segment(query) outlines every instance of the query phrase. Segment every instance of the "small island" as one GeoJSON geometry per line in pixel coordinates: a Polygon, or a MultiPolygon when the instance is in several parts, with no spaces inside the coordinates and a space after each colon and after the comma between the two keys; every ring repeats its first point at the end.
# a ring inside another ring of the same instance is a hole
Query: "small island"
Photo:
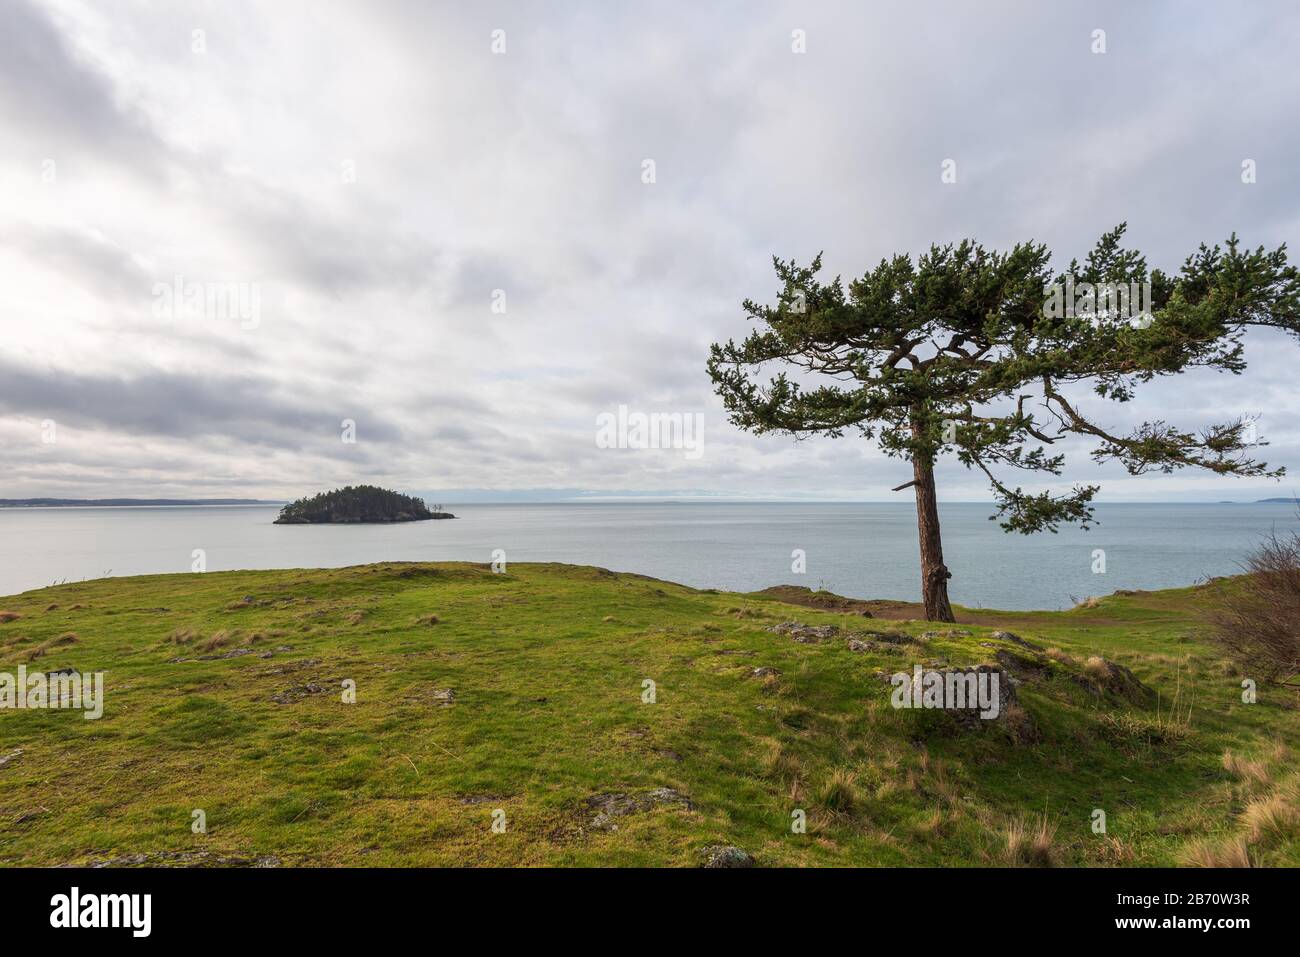
{"type": "Polygon", "coordinates": [[[352,486],[303,498],[284,506],[274,524],[333,524],[405,522],[454,518],[455,516],[438,508],[431,511],[422,499],[369,485],[352,486]]]}

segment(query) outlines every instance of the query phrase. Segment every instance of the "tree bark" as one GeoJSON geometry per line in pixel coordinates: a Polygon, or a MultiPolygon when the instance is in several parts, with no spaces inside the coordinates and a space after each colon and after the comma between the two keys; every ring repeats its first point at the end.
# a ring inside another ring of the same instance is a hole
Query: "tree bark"
{"type": "Polygon", "coordinates": [[[923,453],[914,453],[913,462],[921,563],[922,591],[926,619],[931,621],[956,622],[948,597],[947,583],[951,575],[943,560],[940,526],[932,463],[923,453]]]}

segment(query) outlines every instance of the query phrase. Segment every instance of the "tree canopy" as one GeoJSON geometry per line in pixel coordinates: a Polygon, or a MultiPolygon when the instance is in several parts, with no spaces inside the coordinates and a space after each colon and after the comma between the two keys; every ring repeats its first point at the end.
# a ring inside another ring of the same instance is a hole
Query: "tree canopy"
{"type": "Polygon", "coordinates": [[[434,513],[429,510],[422,499],[369,485],[353,486],[302,498],[283,507],[276,521],[277,524],[396,522],[423,520],[450,516],[445,513],[434,513]]]}
{"type": "Polygon", "coordinates": [[[931,248],[922,256],[895,255],[846,285],[839,277],[823,282],[821,253],[808,265],[772,259],[780,286],[774,306],[746,300],[743,307],[756,328],[742,341],[713,344],[706,368],[734,424],[749,431],[839,436],[852,432],[875,441],[887,455],[908,459],[920,468],[911,484],[932,483],[932,463],[946,453],[987,477],[1003,528],[1025,533],[1092,521],[1096,485],[1076,485],[1066,491],[1026,491],[1011,475],[1060,476],[1065,455],[1051,448],[1069,435],[1090,438],[1097,462],[1117,461],[1133,475],[1196,466],[1221,474],[1276,477],[1284,473],[1256,459],[1252,419],[1241,414],[1194,430],[1155,418],[1126,430],[1112,430],[1083,411],[1074,387],[1085,382],[1097,396],[1118,404],[1132,403],[1144,383],[1199,367],[1239,374],[1245,367],[1242,336],[1250,326],[1274,327],[1300,336],[1300,277],[1287,260],[1285,247],[1244,249],[1235,234],[1221,246],[1200,245],[1175,275],[1148,268],[1145,256],[1122,246],[1123,224],[1103,235],[1087,257],[1054,274],[1046,245],[1025,241],[1002,253],[970,240],[931,248]]]}

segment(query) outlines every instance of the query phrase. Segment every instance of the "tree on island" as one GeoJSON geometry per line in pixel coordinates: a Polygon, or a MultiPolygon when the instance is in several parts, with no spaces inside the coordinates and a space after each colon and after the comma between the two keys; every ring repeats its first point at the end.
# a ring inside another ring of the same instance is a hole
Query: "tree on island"
{"type": "Polygon", "coordinates": [[[917,259],[897,254],[850,284],[819,282],[820,254],[807,267],[772,259],[781,288],[776,305],[742,304],[758,327],[742,343],[713,344],[706,368],[735,425],[748,431],[839,436],[854,429],[890,456],[911,461],[912,479],[893,490],[914,487],[920,543],[922,591],[927,620],[953,622],[936,499],[934,463],[946,453],[988,478],[1003,529],[1027,534],[1075,521],[1088,528],[1097,485],[1084,485],[1058,495],[1015,488],[998,475],[1005,469],[1060,476],[1065,457],[1045,449],[1072,434],[1096,441],[1092,456],[1098,463],[1116,460],[1132,475],[1196,466],[1222,474],[1277,477],[1284,473],[1250,457],[1248,450],[1257,443],[1251,417],[1237,417],[1192,433],[1157,419],[1120,435],[1101,426],[1083,409],[1071,386],[1085,382],[1099,398],[1127,404],[1140,384],[1198,366],[1239,374],[1245,367],[1241,337],[1249,326],[1275,327],[1300,335],[1300,275],[1287,261],[1285,244],[1272,251],[1243,251],[1234,233],[1223,248],[1201,245],[1175,276],[1148,269],[1142,254],[1121,247],[1124,224],[1103,236],[1085,260],[1053,278],[1045,245],[1023,242],[1007,252],[990,251],[970,240],[931,249],[917,259]],[[796,369],[797,382],[783,369],[763,383],[759,367],[778,362],[796,369]]]}
{"type": "Polygon", "coordinates": [[[422,499],[368,485],[352,486],[300,499],[283,507],[275,523],[280,524],[400,522],[455,517],[440,510],[431,513],[422,499]]]}

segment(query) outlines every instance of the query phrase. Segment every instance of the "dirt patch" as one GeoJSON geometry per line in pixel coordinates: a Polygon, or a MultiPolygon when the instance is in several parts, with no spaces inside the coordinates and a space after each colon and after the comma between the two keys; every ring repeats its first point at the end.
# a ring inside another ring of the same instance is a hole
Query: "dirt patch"
{"type": "MultiPolygon", "coordinates": [[[[924,607],[921,603],[882,599],[851,599],[825,591],[815,592],[801,586],[781,585],[751,593],[755,597],[774,598],[784,603],[854,614],[869,613],[868,617],[890,620],[911,621],[926,621],[924,607]]],[[[1024,624],[1024,613],[983,610],[963,609],[957,613],[958,623],[986,627],[1013,627],[1024,624]]],[[[1114,626],[1122,623],[1120,619],[1103,615],[1080,615],[1079,623],[1100,627],[1114,626]]],[[[1163,596],[1150,593],[1150,607],[1158,607],[1163,596]]]]}
{"type": "Polygon", "coordinates": [[[788,603],[830,611],[857,614],[863,617],[874,617],[869,602],[842,597],[826,591],[815,591],[803,586],[780,585],[764,589],[754,594],[779,600],[788,603]]]}

